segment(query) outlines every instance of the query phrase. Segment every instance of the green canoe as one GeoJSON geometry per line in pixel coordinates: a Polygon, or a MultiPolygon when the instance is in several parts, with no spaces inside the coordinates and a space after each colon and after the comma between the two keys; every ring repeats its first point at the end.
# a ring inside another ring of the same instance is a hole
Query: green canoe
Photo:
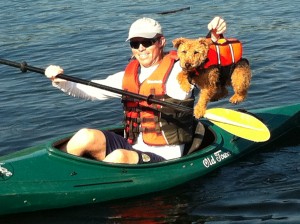
{"type": "MultiPolygon", "coordinates": [[[[0,157],[0,215],[41,210],[74,206],[130,197],[163,190],[173,187],[202,176],[252,151],[265,147],[290,131],[299,133],[300,127],[300,104],[252,110],[251,113],[262,120],[268,127],[271,133],[271,137],[268,141],[259,143],[239,138],[221,129],[206,119],[201,119],[206,128],[206,135],[201,148],[190,154],[178,159],[157,163],[137,165],[117,164],[111,164],[86,158],[73,156],[59,150],[59,145],[65,141],[71,136],[63,136],[49,141],[45,144],[25,149],[18,152],[0,157]]],[[[114,127],[107,129],[122,133],[122,127],[114,127]]]]}

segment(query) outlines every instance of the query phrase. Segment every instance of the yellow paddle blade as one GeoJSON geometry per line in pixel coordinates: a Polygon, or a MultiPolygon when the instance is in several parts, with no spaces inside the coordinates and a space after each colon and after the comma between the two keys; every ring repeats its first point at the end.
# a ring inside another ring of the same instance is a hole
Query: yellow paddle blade
{"type": "Polygon", "coordinates": [[[213,123],[223,129],[232,134],[242,138],[257,142],[262,142],[267,141],[270,137],[270,132],[266,125],[260,121],[260,120],[249,114],[229,109],[219,108],[214,108],[206,110],[204,117],[213,123]]]}

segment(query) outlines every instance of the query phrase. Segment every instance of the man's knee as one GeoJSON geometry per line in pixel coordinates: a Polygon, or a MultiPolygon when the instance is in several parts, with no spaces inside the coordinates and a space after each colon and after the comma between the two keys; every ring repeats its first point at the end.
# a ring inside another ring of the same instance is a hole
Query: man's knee
{"type": "Polygon", "coordinates": [[[138,162],[138,155],[136,152],[128,150],[122,149],[116,149],[108,155],[106,157],[104,160],[105,162],[120,163],[137,164],[138,162]]]}
{"type": "Polygon", "coordinates": [[[80,129],[73,137],[75,139],[76,137],[76,141],[78,141],[82,143],[89,144],[87,145],[93,144],[97,142],[101,142],[105,141],[105,138],[102,132],[98,130],[94,129],[82,128],[84,129],[80,129]]]}
{"type": "Polygon", "coordinates": [[[88,153],[95,157],[95,158],[100,159],[102,160],[105,156],[106,140],[104,135],[101,131],[94,129],[83,128],[78,131],[70,140],[67,144],[67,152],[71,153],[72,154],[80,156],[84,154],[84,153],[88,153]]]}
{"type": "Polygon", "coordinates": [[[89,141],[94,140],[95,136],[94,131],[93,129],[92,129],[85,128],[81,129],[73,136],[76,137],[81,140],[85,141],[89,141]]]}

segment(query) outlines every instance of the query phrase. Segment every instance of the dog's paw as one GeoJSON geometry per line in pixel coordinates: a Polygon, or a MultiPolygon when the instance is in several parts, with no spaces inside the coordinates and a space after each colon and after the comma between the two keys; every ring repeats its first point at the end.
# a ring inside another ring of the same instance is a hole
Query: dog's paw
{"type": "Polygon", "coordinates": [[[190,83],[187,83],[183,84],[180,86],[182,90],[185,90],[183,91],[187,92],[191,91],[191,87],[190,83]]]}
{"type": "Polygon", "coordinates": [[[179,74],[177,77],[177,79],[181,89],[186,92],[192,91],[191,90],[191,85],[188,80],[186,76],[179,74]]]}
{"type": "Polygon", "coordinates": [[[237,104],[240,103],[245,100],[245,96],[237,94],[234,94],[230,99],[229,101],[233,104],[237,104]]]}
{"type": "Polygon", "coordinates": [[[196,119],[200,119],[200,118],[204,117],[205,112],[206,110],[202,108],[195,107],[194,110],[194,115],[196,119]]]}

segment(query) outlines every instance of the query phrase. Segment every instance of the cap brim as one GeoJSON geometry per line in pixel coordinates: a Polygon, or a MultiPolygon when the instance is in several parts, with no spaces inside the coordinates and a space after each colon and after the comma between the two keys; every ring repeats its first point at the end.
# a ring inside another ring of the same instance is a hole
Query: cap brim
{"type": "Polygon", "coordinates": [[[128,41],[133,38],[139,37],[144,38],[149,38],[147,39],[153,38],[158,34],[156,33],[134,33],[136,34],[129,35],[127,39],[125,40],[128,41]]]}

